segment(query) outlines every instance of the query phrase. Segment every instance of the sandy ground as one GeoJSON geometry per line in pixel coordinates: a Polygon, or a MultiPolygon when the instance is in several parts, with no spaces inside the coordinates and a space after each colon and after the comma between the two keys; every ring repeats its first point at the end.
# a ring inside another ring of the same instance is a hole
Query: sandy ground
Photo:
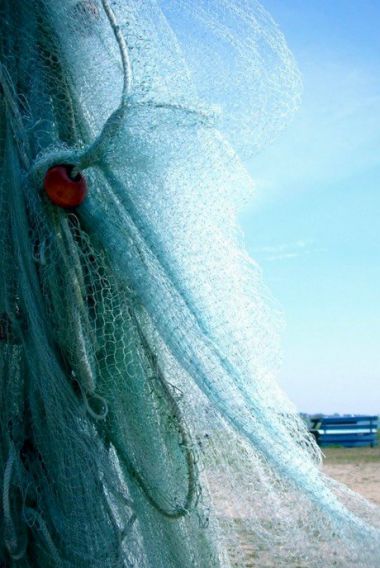
{"type": "Polygon", "coordinates": [[[350,488],[376,504],[380,505],[380,445],[374,448],[330,448],[324,450],[325,457],[323,470],[328,475],[340,482],[344,483],[350,488]]]}
{"type": "MultiPolygon", "coordinates": [[[[328,448],[323,450],[324,456],[323,470],[327,475],[344,484],[367,499],[380,506],[380,445],[374,448],[328,448]]],[[[250,568],[276,568],[276,564],[269,553],[252,546],[252,535],[245,530],[244,521],[244,509],[237,514],[233,503],[230,499],[228,508],[221,494],[223,515],[225,519],[235,519],[243,514],[240,519],[241,525],[238,529],[238,537],[239,543],[237,548],[240,552],[236,557],[231,549],[232,566],[238,568],[242,565],[240,555],[243,550],[245,554],[245,567],[250,568]]],[[[309,568],[308,560],[297,560],[294,564],[294,568],[309,568]]],[[[335,565],[335,556],[331,562],[331,566],[335,565]]],[[[330,568],[330,564],[326,564],[326,568],[330,568]]]]}

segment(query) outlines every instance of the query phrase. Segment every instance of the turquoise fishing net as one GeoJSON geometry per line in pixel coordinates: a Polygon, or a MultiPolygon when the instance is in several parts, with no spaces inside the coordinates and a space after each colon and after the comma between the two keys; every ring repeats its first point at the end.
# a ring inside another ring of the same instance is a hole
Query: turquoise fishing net
{"type": "Polygon", "coordinates": [[[277,25],[255,1],[3,0],[0,4],[0,241],[1,245],[0,314],[0,481],[1,487],[0,564],[8,568],[92,567],[185,568],[280,567],[302,568],[379,566],[379,509],[320,472],[320,454],[293,407],[274,382],[280,356],[277,338],[281,322],[256,264],[246,256],[236,221],[236,213],[254,187],[243,162],[274,137],[298,105],[301,79],[277,25]],[[45,171],[57,164],[71,164],[87,178],[89,197],[73,212],[50,203],[43,190],[45,171]]]}

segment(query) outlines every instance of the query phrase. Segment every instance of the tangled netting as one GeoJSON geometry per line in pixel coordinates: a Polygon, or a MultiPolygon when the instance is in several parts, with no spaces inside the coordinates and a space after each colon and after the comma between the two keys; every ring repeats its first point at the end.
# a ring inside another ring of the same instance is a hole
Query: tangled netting
{"type": "Polygon", "coordinates": [[[1,567],[135,568],[322,567],[379,567],[379,509],[320,473],[319,453],[293,408],[273,381],[277,363],[277,315],[263,286],[259,269],[242,251],[235,216],[238,205],[253,185],[241,161],[271,139],[297,105],[300,83],[294,62],[276,25],[257,2],[241,0],[0,0],[0,184],[0,242],[2,258],[0,288],[0,480],[1,486],[0,557],[1,567]],[[42,188],[47,169],[67,163],[87,178],[88,198],[74,211],[61,209],[49,201],[42,188]]]}

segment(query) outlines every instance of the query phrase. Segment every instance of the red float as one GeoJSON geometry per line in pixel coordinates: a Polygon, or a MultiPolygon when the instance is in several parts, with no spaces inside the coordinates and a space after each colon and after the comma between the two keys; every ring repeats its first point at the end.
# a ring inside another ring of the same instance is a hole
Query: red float
{"type": "Polygon", "coordinates": [[[44,188],[50,200],[56,205],[63,208],[68,209],[74,208],[80,205],[86,197],[87,193],[87,184],[85,179],[82,174],[78,173],[73,176],[74,166],[65,164],[57,165],[49,169],[46,173],[44,181],[44,188]]]}

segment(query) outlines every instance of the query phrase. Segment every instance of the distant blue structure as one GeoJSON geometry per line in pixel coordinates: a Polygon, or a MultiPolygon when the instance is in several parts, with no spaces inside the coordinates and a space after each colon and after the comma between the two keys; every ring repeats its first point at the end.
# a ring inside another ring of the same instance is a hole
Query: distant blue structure
{"type": "Polygon", "coordinates": [[[324,447],[332,445],[337,445],[346,447],[375,446],[377,443],[377,433],[379,418],[378,416],[362,415],[346,415],[342,416],[320,415],[310,417],[310,431],[315,437],[319,446],[324,447]]]}

